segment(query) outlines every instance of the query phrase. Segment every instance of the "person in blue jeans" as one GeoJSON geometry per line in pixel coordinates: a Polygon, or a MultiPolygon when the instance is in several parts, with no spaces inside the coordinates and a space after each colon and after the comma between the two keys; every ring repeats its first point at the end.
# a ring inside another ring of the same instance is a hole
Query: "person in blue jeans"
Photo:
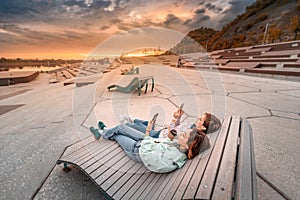
{"type": "MultiPolygon", "coordinates": [[[[195,122],[190,127],[190,129],[196,128],[203,131],[206,135],[207,134],[217,131],[221,126],[221,122],[215,115],[206,112],[202,115],[199,115],[199,116],[195,122]]],[[[144,132],[146,131],[146,128],[149,122],[149,121],[142,120],[140,119],[136,119],[132,120],[129,116],[124,115],[121,119],[120,121],[124,123],[126,120],[126,125],[127,125],[139,131],[144,132]]],[[[177,111],[173,113],[173,117],[172,121],[170,125],[174,128],[180,125],[181,116],[185,113],[182,109],[178,109],[177,111]]],[[[162,129],[155,131],[153,126],[150,132],[150,136],[154,138],[159,138],[162,129]]]]}
{"type": "Polygon", "coordinates": [[[124,123],[108,129],[101,120],[98,124],[100,131],[94,131],[98,129],[91,129],[91,130],[97,140],[101,138],[108,140],[113,140],[117,142],[128,156],[133,160],[137,162],[143,163],[145,167],[151,171],[158,173],[166,173],[182,167],[186,163],[187,159],[191,159],[198,155],[202,151],[208,149],[210,145],[208,138],[204,132],[195,128],[191,129],[179,134],[178,139],[162,138],[156,138],[150,137],[150,132],[153,127],[154,122],[152,119],[148,124],[144,133],[133,128],[124,123]]]}
{"type": "MultiPolygon", "coordinates": [[[[123,114],[125,115],[121,115],[119,120],[121,124],[126,124],[126,125],[143,133],[145,133],[148,125],[149,121],[138,119],[132,119],[127,115],[123,114]]],[[[150,131],[149,135],[154,138],[158,138],[162,129],[161,129],[157,131],[153,130],[155,129],[155,120],[154,123],[150,131]]],[[[101,129],[101,122],[99,122],[98,126],[99,130],[93,127],[90,127],[90,131],[96,134],[93,135],[100,135],[99,129],[101,129]],[[97,133],[98,131],[99,133],[97,133]]]]}
{"type": "MultiPolygon", "coordinates": [[[[149,121],[138,119],[134,119],[132,122],[132,124],[129,120],[126,124],[126,125],[139,131],[145,133],[146,131],[146,129],[148,125],[149,121]]],[[[150,131],[149,136],[155,138],[159,138],[159,137],[161,130],[156,131],[154,130],[155,128],[155,121],[154,124],[150,131]]]]}
{"type": "MultiPolygon", "coordinates": [[[[125,115],[121,115],[119,121],[122,123],[124,123],[129,126],[141,132],[145,133],[146,129],[148,125],[149,121],[138,119],[131,119],[128,115],[124,114],[125,115]]],[[[173,119],[170,125],[170,126],[175,127],[179,125],[180,123],[181,116],[185,113],[184,112],[182,109],[178,109],[177,111],[173,113],[173,119]]],[[[155,120],[153,125],[149,134],[151,137],[155,138],[159,138],[159,136],[162,130],[168,128],[166,127],[162,127],[164,128],[157,130],[159,131],[155,131],[155,120]]]]}

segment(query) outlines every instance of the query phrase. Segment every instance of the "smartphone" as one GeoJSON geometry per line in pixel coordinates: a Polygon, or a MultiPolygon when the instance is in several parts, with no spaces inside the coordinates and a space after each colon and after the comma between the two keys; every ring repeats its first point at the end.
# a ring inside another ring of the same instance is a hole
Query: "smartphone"
{"type": "Polygon", "coordinates": [[[159,113],[157,113],[153,116],[152,121],[155,121],[157,118],[159,113]]]}
{"type": "Polygon", "coordinates": [[[182,103],[179,108],[179,110],[182,110],[184,105],[184,103],[182,103]]]}

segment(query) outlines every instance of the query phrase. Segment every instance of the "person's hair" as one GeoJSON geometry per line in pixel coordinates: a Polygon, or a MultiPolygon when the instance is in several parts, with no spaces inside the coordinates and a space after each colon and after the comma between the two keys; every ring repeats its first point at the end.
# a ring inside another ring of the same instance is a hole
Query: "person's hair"
{"type": "Polygon", "coordinates": [[[209,145],[209,140],[207,136],[202,130],[198,130],[197,128],[193,128],[190,134],[188,141],[188,145],[189,147],[187,151],[186,152],[188,159],[192,159],[198,155],[200,151],[202,152],[209,148],[210,144],[209,145]]]}
{"type": "Polygon", "coordinates": [[[205,134],[214,132],[218,130],[221,126],[221,121],[214,115],[209,113],[205,113],[204,116],[205,119],[204,120],[203,126],[207,129],[202,131],[205,133],[205,134]]]}

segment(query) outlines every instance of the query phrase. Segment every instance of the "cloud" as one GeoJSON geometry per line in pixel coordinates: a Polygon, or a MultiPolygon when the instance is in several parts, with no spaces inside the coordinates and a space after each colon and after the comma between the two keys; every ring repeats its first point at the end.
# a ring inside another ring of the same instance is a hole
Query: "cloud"
{"type": "Polygon", "coordinates": [[[4,30],[13,31],[18,31],[22,30],[19,26],[15,24],[3,23],[1,25],[0,23],[0,28],[4,30]]]}
{"type": "Polygon", "coordinates": [[[39,11],[33,8],[33,5],[31,1],[27,1],[17,0],[14,1],[10,0],[1,0],[0,3],[0,12],[1,16],[19,14],[17,15],[22,15],[30,13],[30,12],[35,13],[39,13],[39,11]]]}
{"type": "Polygon", "coordinates": [[[197,14],[201,14],[205,13],[205,9],[201,8],[202,9],[198,9],[193,13],[197,14]]]}
{"type": "Polygon", "coordinates": [[[105,26],[101,26],[100,29],[101,30],[106,30],[110,28],[110,26],[104,25],[105,26]]]}
{"type": "Polygon", "coordinates": [[[88,30],[93,26],[98,27],[104,27],[96,30],[107,31],[107,26],[116,25],[122,30],[127,30],[132,28],[150,25],[151,26],[174,27],[178,30],[182,29],[184,32],[186,28],[199,28],[193,26],[197,26],[199,21],[206,21],[211,19],[211,15],[208,11],[219,13],[223,10],[222,5],[226,4],[231,6],[220,16],[220,22],[224,18],[231,20],[237,12],[244,10],[247,5],[255,0],[232,0],[228,2],[219,0],[211,0],[213,1],[204,0],[198,1],[178,0],[173,3],[171,0],[148,0],[145,7],[145,2],[138,0],[62,0],[58,1],[48,0],[0,0],[0,17],[2,21],[9,23],[15,23],[22,24],[45,23],[58,26],[82,28],[88,30]],[[159,21],[155,18],[159,12],[164,12],[165,18],[159,21]],[[92,23],[92,26],[86,26],[83,24],[87,21],[92,23]],[[129,16],[133,11],[139,15],[129,16]],[[133,17],[140,16],[139,21],[133,17]],[[99,26],[100,19],[104,25],[99,26]],[[189,12],[191,16],[185,17],[189,12]],[[176,24],[180,27],[176,28],[176,24]],[[205,16],[200,15],[205,13],[205,16]],[[185,25],[190,25],[184,28],[185,25]],[[194,10],[193,13],[189,11],[194,10]],[[124,24],[119,25],[120,22],[124,24]]]}
{"type": "Polygon", "coordinates": [[[228,23],[232,20],[238,15],[243,13],[244,11],[245,13],[245,8],[250,5],[254,2],[256,1],[254,0],[246,0],[242,1],[238,0],[232,0],[227,3],[231,6],[230,7],[222,12],[223,15],[227,17],[225,18],[224,18],[221,20],[220,20],[223,24],[227,24],[228,23]]]}
{"type": "Polygon", "coordinates": [[[242,1],[236,0],[232,0],[227,3],[231,6],[227,9],[223,11],[225,12],[222,13],[233,16],[237,16],[237,15],[242,13],[245,12],[245,8],[255,2],[255,0],[246,0],[242,1]]]}
{"type": "Polygon", "coordinates": [[[210,10],[211,10],[218,13],[218,12],[222,11],[222,8],[217,6],[216,5],[211,3],[207,3],[206,5],[205,3],[205,9],[210,10]]]}
{"type": "Polygon", "coordinates": [[[181,23],[182,21],[176,16],[172,14],[168,14],[165,21],[164,20],[164,25],[165,23],[166,27],[170,27],[171,25],[175,25],[181,23]]]}
{"type": "Polygon", "coordinates": [[[242,12],[255,0],[199,0],[195,1],[185,0],[178,0],[174,1],[168,0],[147,0],[147,2],[139,0],[25,0],[0,0],[0,39],[2,49],[13,49],[20,45],[26,49],[25,46],[41,46],[44,48],[73,48],[79,47],[92,48],[99,43],[100,38],[105,38],[116,33],[144,27],[156,27],[167,28],[184,33],[203,26],[219,29],[242,12]]]}
{"type": "Polygon", "coordinates": [[[192,18],[188,19],[184,22],[184,25],[188,26],[192,29],[194,29],[204,26],[206,26],[208,21],[210,20],[210,17],[207,15],[205,15],[201,13],[197,15],[192,18]]]}
{"type": "Polygon", "coordinates": [[[122,22],[122,20],[115,18],[116,19],[111,19],[110,22],[114,24],[117,24],[122,22]]]}

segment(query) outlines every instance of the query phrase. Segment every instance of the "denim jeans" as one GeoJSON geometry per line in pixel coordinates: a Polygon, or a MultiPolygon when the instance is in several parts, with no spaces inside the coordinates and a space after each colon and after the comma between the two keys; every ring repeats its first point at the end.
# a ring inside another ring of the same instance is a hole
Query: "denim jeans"
{"type": "Polygon", "coordinates": [[[116,135],[115,134],[114,139],[121,147],[124,151],[128,157],[137,162],[141,162],[142,164],[142,161],[139,155],[139,149],[141,140],[137,141],[129,137],[122,135],[116,135]]]}
{"type": "Polygon", "coordinates": [[[191,125],[190,128],[191,129],[196,128],[196,127],[195,123],[191,125]]]}
{"type": "MultiPolygon", "coordinates": [[[[136,119],[132,122],[134,123],[126,123],[126,125],[131,127],[143,133],[147,132],[146,131],[146,129],[148,125],[148,121],[141,120],[137,119],[136,119]]],[[[151,136],[149,137],[158,138],[161,131],[154,131],[154,127],[153,125],[152,129],[149,134],[151,136]]]]}
{"type": "Polygon", "coordinates": [[[141,140],[143,140],[145,136],[145,134],[133,128],[128,126],[125,124],[121,124],[117,126],[109,129],[107,128],[104,129],[102,136],[105,139],[115,140],[122,148],[127,155],[129,157],[133,160],[137,162],[142,162],[142,161],[139,155],[139,147],[141,140]]]}

